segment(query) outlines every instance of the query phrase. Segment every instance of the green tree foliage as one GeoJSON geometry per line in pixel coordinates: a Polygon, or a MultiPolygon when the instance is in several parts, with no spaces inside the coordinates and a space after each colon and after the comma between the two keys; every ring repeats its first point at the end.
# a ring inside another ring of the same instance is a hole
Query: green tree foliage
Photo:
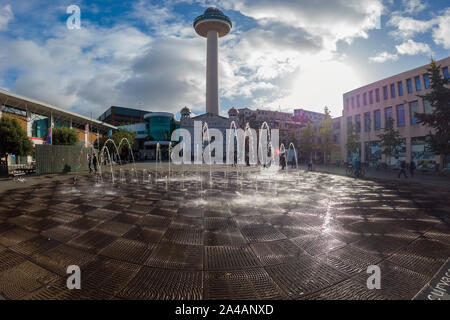
{"type": "Polygon", "coordinates": [[[441,66],[436,64],[436,63],[433,59],[427,69],[428,75],[430,78],[430,84],[431,90],[428,94],[420,96],[419,97],[429,101],[433,110],[432,114],[416,113],[416,116],[421,124],[429,126],[433,129],[434,132],[430,132],[428,136],[429,150],[441,157],[440,166],[440,171],[442,171],[444,163],[450,154],[450,88],[446,87],[450,81],[442,76],[441,66]]]}
{"type": "Polygon", "coordinates": [[[331,125],[331,116],[328,107],[325,107],[324,111],[325,115],[320,128],[319,134],[321,139],[320,148],[321,150],[324,154],[324,161],[325,165],[327,163],[328,155],[331,151],[334,143],[333,140],[333,133],[331,125]]]}
{"type": "Polygon", "coordinates": [[[383,133],[382,132],[379,136],[382,149],[382,153],[386,155],[390,161],[392,155],[396,153],[399,149],[402,143],[402,139],[400,133],[394,129],[394,121],[392,118],[387,120],[383,133]]]}
{"type": "Polygon", "coordinates": [[[52,144],[55,145],[75,145],[78,141],[78,137],[76,132],[74,129],[63,127],[59,128],[53,128],[52,131],[52,144]]]}
{"type": "Polygon", "coordinates": [[[354,125],[351,123],[348,128],[347,141],[346,145],[347,149],[348,152],[352,154],[356,153],[358,150],[359,145],[360,141],[360,136],[356,132],[354,125]]]}
{"type": "Polygon", "coordinates": [[[28,139],[26,131],[22,128],[19,122],[15,119],[5,116],[0,119],[0,157],[6,157],[7,154],[13,154],[19,156],[26,156],[31,154],[33,150],[32,144],[30,140],[28,139]]]}
{"type": "Polygon", "coordinates": [[[311,123],[309,122],[308,121],[307,127],[301,131],[300,142],[300,150],[305,156],[305,158],[309,159],[311,158],[311,154],[315,146],[314,145],[314,129],[311,123]]]}
{"type": "MultiPolygon", "coordinates": [[[[127,153],[128,153],[128,145],[126,142],[122,142],[122,141],[125,137],[129,142],[130,145],[132,146],[134,142],[134,138],[136,137],[137,133],[133,131],[129,130],[119,130],[115,132],[110,136],[103,136],[100,140],[99,150],[100,149],[102,149],[108,139],[109,139],[113,140],[116,145],[119,149],[119,152],[121,156],[127,153]]],[[[116,152],[115,148],[113,144],[109,142],[107,145],[110,151],[115,153],[116,152]]]]}

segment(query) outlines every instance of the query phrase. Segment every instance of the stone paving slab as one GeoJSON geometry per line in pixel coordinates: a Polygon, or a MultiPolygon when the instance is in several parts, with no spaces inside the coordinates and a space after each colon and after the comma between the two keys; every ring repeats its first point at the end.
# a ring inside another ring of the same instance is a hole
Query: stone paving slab
{"type": "MultiPolygon", "coordinates": [[[[112,183],[110,173],[101,178],[82,174],[75,181],[71,175],[62,179],[42,178],[39,183],[25,184],[20,188],[0,193],[0,299],[312,299],[412,299],[428,283],[435,286],[434,280],[450,255],[450,231],[446,199],[450,198],[450,188],[419,188],[413,184],[405,185],[390,181],[364,181],[315,172],[292,171],[284,174],[274,170],[239,169],[239,173],[218,167],[214,169],[210,179],[209,170],[171,170],[171,181],[162,178],[151,184],[146,181],[133,181],[130,171],[122,171],[126,181],[112,183]],[[82,271],[82,290],[68,290],[66,286],[68,265],[79,265],[82,271]],[[367,289],[367,267],[371,265],[380,265],[382,290],[367,289]]],[[[170,176],[167,171],[159,171],[158,177],[170,176]]],[[[157,175],[149,168],[149,174],[157,175]]]]}

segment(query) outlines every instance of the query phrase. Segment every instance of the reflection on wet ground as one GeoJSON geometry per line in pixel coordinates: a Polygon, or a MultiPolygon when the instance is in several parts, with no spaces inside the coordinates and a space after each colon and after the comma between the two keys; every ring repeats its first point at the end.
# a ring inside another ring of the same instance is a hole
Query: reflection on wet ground
{"type": "Polygon", "coordinates": [[[132,180],[130,172],[122,172],[122,181],[112,184],[106,173],[102,182],[90,176],[80,176],[75,184],[73,178],[60,182],[43,179],[43,183],[0,194],[0,295],[7,299],[411,299],[434,276],[450,255],[449,190],[390,182],[361,181],[333,175],[292,171],[287,173],[248,170],[224,172],[213,168],[211,178],[208,169],[200,175],[195,172],[158,172],[159,178],[132,180]],[[66,289],[66,268],[70,265],[80,265],[82,272],[82,290],[66,289]],[[381,290],[367,290],[367,268],[370,264],[381,267],[381,290]]]}

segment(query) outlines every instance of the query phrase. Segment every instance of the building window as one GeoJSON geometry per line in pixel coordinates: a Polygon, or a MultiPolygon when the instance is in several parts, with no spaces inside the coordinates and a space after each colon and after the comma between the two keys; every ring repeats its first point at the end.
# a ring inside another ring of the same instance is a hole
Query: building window
{"type": "Polygon", "coordinates": [[[383,88],[383,96],[384,100],[388,100],[388,88],[389,87],[385,86],[383,88]]]}
{"type": "Polygon", "coordinates": [[[427,114],[432,114],[433,110],[432,106],[429,100],[424,99],[423,101],[424,107],[424,113],[427,114]]]}
{"type": "Polygon", "coordinates": [[[407,90],[409,94],[412,93],[413,93],[412,79],[411,81],[411,79],[407,79],[407,90]]]}
{"type": "Polygon", "coordinates": [[[347,130],[349,134],[350,131],[350,127],[352,123],[352,116],[348,116],[347,119],[347,130]]]}
{"type": "Polygon", "coordinates": [[[349,106],[349,98],[346,98],[346,107],[348,110],[349,106]]]}
{"type": "Polygon", "coordinates": [[[371,125],[370,112],[368,112],[364,114],[364,128],[365,132],[370,132],[371,130],[371,125]]]}
{"type": "Polygon", "coordinates": [[[377,103],[380,102],[380,89],[376,89],[375,91],[376,95],[376,101],[377,103]]]}
{"type": "Polygon", "coordinates": [[[449,79],[450,79],[450,76],[448,67],[444,67],[446,68],[443,68],[443,74],[444,78],[449,79]]]}
{"type": "Polygon", "coordinates": [[[397,114],[397,127],[402,127],[406,125],[405,117],[405,113],[404,106],[402,103],[402,105],[398,105],[396,108],[397,114]]]}
{"type": "Polygon", "coordinates": [[[385,121],[387,127],[387,123],[389,119],[393,119],[393,112],[392,107],[387,107],[389,108],[385,108],[385,121]]]}
{"type": "Polygon", "coordinates": [[[430,75],[426,74],[424,75],[423,76],[424,84],[426,89],[429,89],[430,87],[430,83],[429,76],[430,75]]]}
{"type": "Polygon", "coordinates": [[[390,87],[391,94],[391,98],[395,98],[396,96],[395,88],[395,84],[391,84],[390,87]]]}
{"type": "Polygon", "coordinates": [[[35,119],[32,121],[31,128],[31,133],[32,137],[39,138],[43,139],[47,137],[50,126],[50,119],[46,117],[34,114],[32,114],[32,119],[35,119]]]}
{"type": "Polygon", "coordinates": [[[360,108],[360,95],[357,95],[357,99],[356,97],[357,101],[357,108],[360,108]]]}
{"type": "Polygon", "coordinates": [[[369,94],[369,103],[372,105],[374,101],[373,98],[373,91],[370,91],[369,94]]]}
{"type": "Polygon", "coordinates": [[[361,131],[361,115],[356,115],[355,118],[355,128],[357,133],[360,133],[361,131]]]}
{"type": "Polygon", "coordinates": [[[363,96],[363,101],[365,107],[367,104],[367,93],[364,93],[363,96]]]}
{"type": "Polygon", "coordinates": [[[415,78],[415,83],[416,91],[420,91],[422,90],[421,87],[420,77],[418,76],[416,77],[415,78]]]}
{"type": "Polygon", "coordinates": [[[374,113],[375,126],[375,130],[380,130],[381,128],[381,111],[379,110],[375,110],[374,113]]]}
{"type": "Polygon", "coordinates": [[[419,105],[418,101],[414,101],[409,104],[410,108],[410,116],[411,124],[413,125],[419,123],[419,121],[415,116],[416,113],[419,113],[419,105]]]}
{"type": "Polygon", "coordinates": [[[353,110],[355,108],[354,97],[351,97],[351,104],[353,110]]]}
{"type": "Polygon", "coordinates": [[[399,96],[403,96],[403,82],[401,81],[399,82],[398,83],[398,94],[399,96]]]}

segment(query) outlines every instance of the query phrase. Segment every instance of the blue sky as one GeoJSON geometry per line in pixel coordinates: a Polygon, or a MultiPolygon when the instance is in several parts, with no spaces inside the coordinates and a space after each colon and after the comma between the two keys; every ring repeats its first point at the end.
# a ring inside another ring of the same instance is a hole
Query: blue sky
{"type": "Polygon", "coordinates": [[[87,115],[96,117],[111,105],[134,107],[155,111],[170,111],[176,113],[184,106],[188,106],[196,113],[204,113],[206,41],[195,34],[192,25],[192,20],[210,6],[215,6],[223,10],[233,21],[233,31],[227,36],[220,39],[220,102],[222,114],[232,107],[264,108],[287,111],[300,107],[320,112],[327,104],[335,116],[340,116],[342,108],[342,94],[357,87],[428,63],[432,54],[436,60],[450,56],[450,3],[446,0],[336,0],[332,1],[286,0],[228,0],[208,1],[180,0],[158,1],[137,0],[133,1],[15,0],[0,0],[0,87],[87,115]],[[81,10],[81,30],[69,30],[65,24],[69,16],[65,9],[70,5],[78,5],[81,10]]]}

